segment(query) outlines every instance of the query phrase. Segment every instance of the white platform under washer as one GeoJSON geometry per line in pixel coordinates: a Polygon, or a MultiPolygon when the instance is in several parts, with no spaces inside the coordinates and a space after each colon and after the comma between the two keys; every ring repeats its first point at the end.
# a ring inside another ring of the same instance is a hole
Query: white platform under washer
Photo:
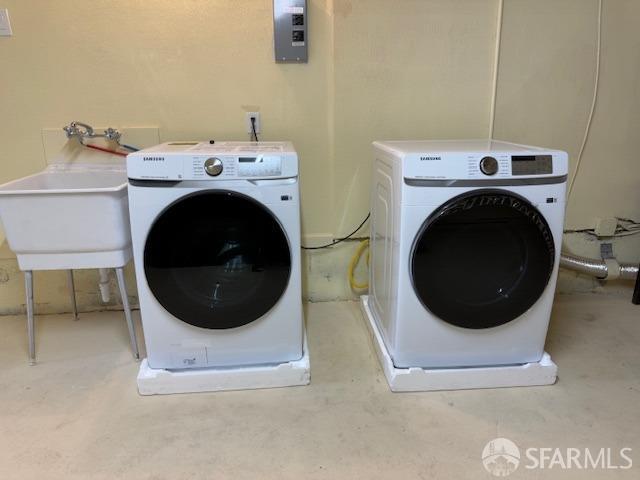
{"type": "Polygon", "coordinates": [[[242,367],[171,370],[150,368],[147,359],[142,360],[137,378],[138,390],[141,395],[150,395],[184,393],[193,393],[252,389],[273,388],[308,385],[310,381],[310,365],[309,354],[305,332],[303,347],[303,358],[296,360],[275,364],[240,366],[242,367]]]}
{"type": "Polygon", "coordinates": [[[212,369],[238,369],[295,362],[303,359],[303,322],[300,270],[300,220],[297,154],[289,142],[222,142],[218,143],[172,142],[130,154],[127,160],[132,236],[142,320],[148,356],[143,368],[175,371],[199,368],[203,376],[212,369]]]}
{"type": "Polygon", "coordinates": [[[511,366],[539,363],[543,358],[545,341],[555,289],[564,221],[567,156],[565,152],[490,140],[462,140],[458,141],[404,141],[374,142],[369,307],[394,368],[423,368],[424,369],[511,366]]]}

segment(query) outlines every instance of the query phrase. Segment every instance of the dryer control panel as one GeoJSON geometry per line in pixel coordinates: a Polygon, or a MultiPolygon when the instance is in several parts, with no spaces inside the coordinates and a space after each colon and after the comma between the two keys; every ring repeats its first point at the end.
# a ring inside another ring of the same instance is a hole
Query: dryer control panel
{"type": "Polygon", "coordinates": [[[441,180],[476,180],[480,181],[505,180],[511,178],[518,178],[524,181],[528,178],[562,177],[568,174],[568,157],[566,152],[493,140],[449,140],[433,141],[397,141],[375,142],[373,147],[384,152],[392,158],[400,162],[403,177],[408,179],[441,180]]]}
{"type": "Polygon", "coordinates": [[[428,179],[487,179],[485,180],[516,177],[537,177],[567,175],[562,173],[561,158],[555,158],[552,154],[538,155],[515,155],[511,153],[494,152],[460,153],[443,152],[436,155],[408,155],[403,166],[405,178],[428,179]]]}

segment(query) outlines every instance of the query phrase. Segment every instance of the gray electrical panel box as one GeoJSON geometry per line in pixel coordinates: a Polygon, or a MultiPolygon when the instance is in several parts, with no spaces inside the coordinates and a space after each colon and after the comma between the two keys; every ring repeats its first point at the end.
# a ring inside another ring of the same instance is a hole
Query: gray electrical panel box
{"type": "Polygon", "coordinates": [[[307,48],[308,42],[308,17],[306,0],[274,0],[273,4],[274,8],[274,42],[275,58],[276,62],[287,62],[302,63],[307,62],[308,58],[307,48]]]}

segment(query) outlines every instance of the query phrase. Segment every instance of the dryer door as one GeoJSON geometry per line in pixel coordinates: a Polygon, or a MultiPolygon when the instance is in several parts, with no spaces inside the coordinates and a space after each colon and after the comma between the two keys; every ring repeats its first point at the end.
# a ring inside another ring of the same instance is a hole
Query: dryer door
{"type": "Polygon", "coordinates": [[[275,305],[286,290],[291,270],[291,254],[287,237],[280,223],[267,208],[250,197],[234,192],[219,190],[208,190],[179,199],[163,211],[152,226],[145,243],[144,268],[148,284],[158,302],[175,317],[194,326],[210,329],[225,329],[239,327],[259,319],[275,305]]]}
{"type": "Polygon", "coordinates": [[[426,308],[444,321],[455,326],[473,329],[496,327],[518,318],[536,302],[546,288],[554,268],[555,250],[553,236],[543,215],[523,197],[501,190],[476,190],[452,199],[438,209],[425,221],[414,242],[410,259],[410,268],[413,286],[418,297],[426,308]]]}

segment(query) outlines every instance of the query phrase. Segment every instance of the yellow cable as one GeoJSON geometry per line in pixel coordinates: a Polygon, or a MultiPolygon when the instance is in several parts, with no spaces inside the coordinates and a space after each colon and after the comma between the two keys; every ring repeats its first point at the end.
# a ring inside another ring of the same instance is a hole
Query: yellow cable
{"type": "MultiPolygon", "coordinates": [[[[369,240],[367,239],[360,243],[356,251],[352,257],[349,264],[348,272],[348,276],[350,285],[353,290],[360,290],[367,289],[369,285],[368,282],[362,283],[357,283],[354,276],[356,267],[361,259],[363,253],[369,246],[369,240]]],[[[369,252],[367,252],[367,265],[369,265],[369,252]]]]}

